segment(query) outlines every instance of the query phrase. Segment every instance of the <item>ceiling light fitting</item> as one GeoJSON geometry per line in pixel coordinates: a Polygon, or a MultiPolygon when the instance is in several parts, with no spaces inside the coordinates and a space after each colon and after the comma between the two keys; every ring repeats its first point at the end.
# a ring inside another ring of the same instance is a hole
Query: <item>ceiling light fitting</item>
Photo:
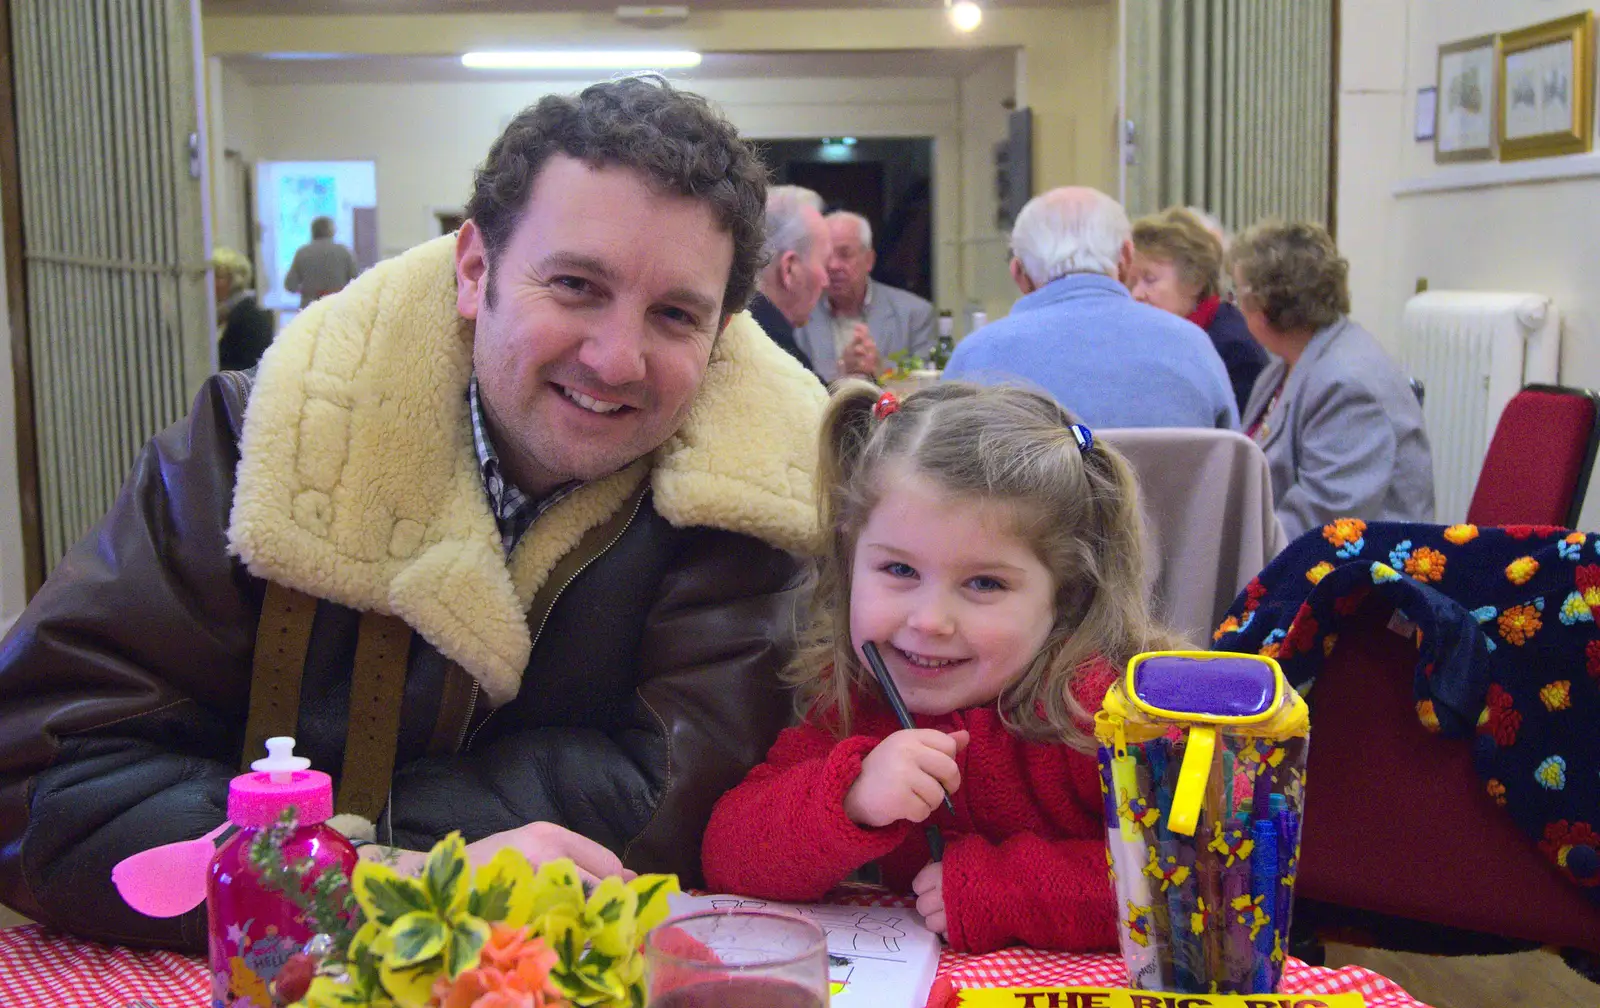
{"type": "Polygon", "coordinates": [[[947,14],[952,25],[961,32],[972,32],[981,24],[983,17],[983,8],[973,0],[945,0],[946,4],[947,14]]]}
{"type": "Polygon", "coordinates": [[[471,69],[510,70],[546,69],[553,70],[637,70],[684,69],[698,66],[702,60],[701,53],[684,50],[548,50],[544,51],[483,51],[466,53],[461,58],[462,64],[471,69]]]}

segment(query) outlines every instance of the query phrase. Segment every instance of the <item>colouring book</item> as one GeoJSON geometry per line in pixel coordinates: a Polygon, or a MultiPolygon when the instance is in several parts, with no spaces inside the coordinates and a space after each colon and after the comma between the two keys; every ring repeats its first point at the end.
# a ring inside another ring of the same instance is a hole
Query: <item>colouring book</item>
{"type": "Polygon", "coordinates": [[[832,1008],[923,1008],[937,971],[941,940],[924,926],[921,916],[910,908],[833,905],[802,905],[725,895],[694,896],[675,894],[668,898],[673,914],[735,909],[768,910],[792,913],[814,921],[828,936],[832,1008]]]}

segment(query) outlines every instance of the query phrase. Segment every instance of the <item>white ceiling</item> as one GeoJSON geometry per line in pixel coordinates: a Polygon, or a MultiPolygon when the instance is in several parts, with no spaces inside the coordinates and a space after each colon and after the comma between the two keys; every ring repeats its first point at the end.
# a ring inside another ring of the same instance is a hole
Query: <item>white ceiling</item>
{"type": "MultiPolygon", "coordinates": [[[[618,0],[555,0],[549,3],[538,0],[201,0],[203,13],[209,15],[356,15],[442,13],[480,13],[485,14],[569,12],[601,12],[614,10],[619,4],[618,0]]],[[[887,8],[913,9],[942,6],[943,0],[678,0],[694,10],[887,8]]],[[[1111,0],[983,0],[989,6],[1055,7],[1062,6],[1094,6],[1111,0]]]]}
{"type": "MultiPolygon", "coordinates": [[[[999,49],[966,49],[962,50],[924,50],[706,53],[700,66],[692,70],[674,70],[668,76],[675,80],[705,80],[759,78],[877,78],[946,77],[964,73],[999,49]]],[[[478,71],[462,67],[457,56],[372,56],[332,54],[325,57],[285,59],[259,55],[224,57],[224,63],[252,85],[359,83],[476,82],[534,80],[592,80],[609,75],[603,71],[478,71]]]]}

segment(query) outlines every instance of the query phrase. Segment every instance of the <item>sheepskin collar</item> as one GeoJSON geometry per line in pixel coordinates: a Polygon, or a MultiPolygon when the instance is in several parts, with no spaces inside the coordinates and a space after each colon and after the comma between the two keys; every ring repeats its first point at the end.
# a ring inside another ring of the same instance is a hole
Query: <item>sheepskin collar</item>
{"type": "Polygon", "coordinates": [[[546,511],[506,560],[485,496],[472,443],[465,391],[471,372],[472,326],[455,312],[454,237],[445,236],[377,265],[339,294],[319,301],[297,316],[263,357],[246,413],[229,535],[230,548],[255,575],[357,609],[397,615],[477,679],[495,703],[515,697],[531,649],[526,609],[557,563],[590,530],[604,522],[649,478],[655,510],[676,527],[706,526],[754,536],[788,551],[808,551],[816,541],[815,436],[827,394],[818,382],[764,335],[746,312],[734,318],[720,339],[684,427],[651,457],[583,487],[546,511]]]}

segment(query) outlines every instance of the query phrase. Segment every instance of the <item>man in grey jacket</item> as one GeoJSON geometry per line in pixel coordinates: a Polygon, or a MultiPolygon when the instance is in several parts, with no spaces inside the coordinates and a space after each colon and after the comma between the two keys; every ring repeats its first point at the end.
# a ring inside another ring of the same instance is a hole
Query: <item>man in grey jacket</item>
{"type": "Polygon", "coordinates": [[[297,251],[285,279],[285,287],[288,291],[300,293],[302,310],[320,298],[338,292],[360,273],[350,248],[334,242],[335,226],[331,217],[322,216],[314,219],[311,225],[312,240],[297,251]]]}
{"type": "Polygon", "coordinates": [[[910,292],[874,281],[869,277],[875,261],[870,224],[860,215],[838,210],[826,217],[831,245],[826,293],[813,311],[807,324],[796,333],[800,344],[825,382],[850,373],[873,378],[887,365],[890,355],[902,351],[924,356],[933,346],[935,335],[935,313],[931,303],[910,292]]]}

